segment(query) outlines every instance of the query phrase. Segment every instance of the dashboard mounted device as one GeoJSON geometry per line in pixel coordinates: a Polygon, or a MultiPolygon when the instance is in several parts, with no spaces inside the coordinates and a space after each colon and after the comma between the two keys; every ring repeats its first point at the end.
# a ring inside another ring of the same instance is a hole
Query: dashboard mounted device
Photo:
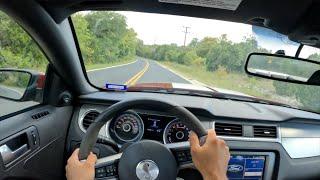
{"type": "Polygon", "coordinates": [[[275,154],[271,152],[246,152],[241,151],[237,152],[231,152],[231,157],[229,161],[227,173],[227,176],[229,180],[240,180],[249,179],[251,180],[272,179],[273,172],[275,159],[275,154]]]}

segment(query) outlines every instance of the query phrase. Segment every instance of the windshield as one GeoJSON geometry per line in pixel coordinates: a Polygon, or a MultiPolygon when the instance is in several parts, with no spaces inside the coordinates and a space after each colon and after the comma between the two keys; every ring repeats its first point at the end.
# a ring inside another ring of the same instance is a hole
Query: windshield
{"type": "MultiPolygon", "coordinates": [[[[122,86],[122,90],[128,90],[143,91],[149,88],[164,93],[168,93],[166,89],[173,93],[182,91],[186,94],[196,91],[205,91],[224,94],[229,94],[247,97],[254,97],[293,106],[302,109],[320,113],[320,92],[318,87],[294,84],[264,79],[246,75],[244,71],[244,65],[248,54],[252,52],[261,52],[274,53],[280,50],[290,56],[294,56],[298,48],[299,44],[290,41],[287,37],[268,29],[244,24],[213,20],[170,15],[130,12],[85,11],[74,14],[72,18],[88,78],[92,85],[101,88],[114,88],[118,85],[125,85],[130,89],[122,86]],[[180,91],[172,91],[176,88],[180,91]]],[[[320,59],[319,49],[314,48],[308,48],[301,50],[301,57],[316,60],[320,59]]]]}

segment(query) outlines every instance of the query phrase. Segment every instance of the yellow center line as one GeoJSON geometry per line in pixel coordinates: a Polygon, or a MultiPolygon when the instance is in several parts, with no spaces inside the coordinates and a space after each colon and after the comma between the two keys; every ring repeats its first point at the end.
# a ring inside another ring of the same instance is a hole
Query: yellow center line
{"type": "Polygon", "coordinates": [[[143,69],[136,74],[125,83],[125,85],[131,86],[135,84],[136,84],[136,83],[144,74],[148,69],[150,64],[149,63],[149,62],[145,60],[146,64],[143,69]]]}

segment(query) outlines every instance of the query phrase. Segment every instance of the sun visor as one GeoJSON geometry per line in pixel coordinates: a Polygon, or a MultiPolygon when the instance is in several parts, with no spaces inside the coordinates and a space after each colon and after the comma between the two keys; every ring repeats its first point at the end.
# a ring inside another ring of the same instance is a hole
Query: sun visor
{"type": "Polygon", "coordinates": [[[164,3],[168,3],[179,4],[196,6],[214,8],[235,11],[238,7],[242,1],[243,0],[204,0],[206,1],[200,0],[159,0],[159,2],[164,3]]]}

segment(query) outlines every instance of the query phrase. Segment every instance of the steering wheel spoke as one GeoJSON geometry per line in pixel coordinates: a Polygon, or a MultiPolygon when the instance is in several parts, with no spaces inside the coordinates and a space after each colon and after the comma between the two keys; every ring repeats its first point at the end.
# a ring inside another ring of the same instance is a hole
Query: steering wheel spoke
{"type": "Polygon", "coordinates": [[[102,158],[97,160],[95,167],[95,179],[118,179],[118,167],[119,159],[121,158],[122,154],[123,153],[120,153],[113,155],[102,158]]]}

